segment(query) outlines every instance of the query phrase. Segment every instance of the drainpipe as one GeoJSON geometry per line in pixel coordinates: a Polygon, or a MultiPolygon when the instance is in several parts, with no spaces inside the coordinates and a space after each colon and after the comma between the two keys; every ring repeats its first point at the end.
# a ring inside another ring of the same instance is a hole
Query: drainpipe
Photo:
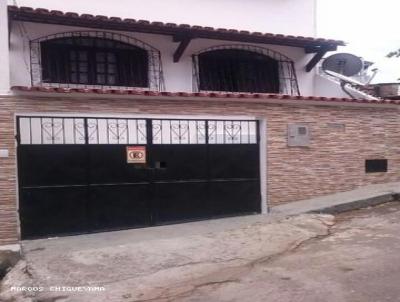
{"type": "Polygon", "coordinates": [[[0,0],[0,95],[6,95],[10,93],[10,64],[9,57],[10,59],[9,52],[9,28],[7,0],[0,0]]]}

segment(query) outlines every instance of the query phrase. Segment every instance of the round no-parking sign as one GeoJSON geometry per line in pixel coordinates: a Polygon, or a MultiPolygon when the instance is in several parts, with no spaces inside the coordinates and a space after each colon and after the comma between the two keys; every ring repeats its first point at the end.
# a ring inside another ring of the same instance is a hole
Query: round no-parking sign
{"type": "Polygon", "coordinates": [[[144,146],[127,146],[127,163],[146,163],[146,147],[144,146]]]}

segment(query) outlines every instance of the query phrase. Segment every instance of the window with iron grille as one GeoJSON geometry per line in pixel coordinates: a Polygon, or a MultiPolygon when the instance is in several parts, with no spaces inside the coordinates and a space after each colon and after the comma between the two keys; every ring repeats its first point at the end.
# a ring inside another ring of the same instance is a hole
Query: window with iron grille
{"type": "Polygon", "coordinates": [[[148,87],[148,66],[147,51],[134,46],[111,40],[88,37],[70,37],[43,41],[41,47],[43,81],[51,83],[63,83],[120,86],[148,87]]]}
{"type": "Polygon", "coordinates": [[[122,34],[93,31],[87,32],[70,32],[57,34],[44,37],[31,41],[31,73],[33,86],[50,86],[73,87],[87,86],[95,88],[106,86],[133,87],[162,91],[164,87],[161,64],[161,57],[159,51],[147,44],[131,37],[122,34]]]}
{"type": "Polygon", "coordinates": [[[293,62],[285,56],[274,51],[259,47],[247,45],[226,45],[209,48],[193,56],[195,91],[216,91],[239,92],[270,93],[277,93],[295,95],[299,95],[299,90],[293,62]]]}

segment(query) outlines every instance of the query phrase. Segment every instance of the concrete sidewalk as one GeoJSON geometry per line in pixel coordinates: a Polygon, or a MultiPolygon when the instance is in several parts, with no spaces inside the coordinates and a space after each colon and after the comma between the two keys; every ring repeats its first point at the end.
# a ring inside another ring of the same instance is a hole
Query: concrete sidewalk
{"type": "Polygon", "coordinates": [[[26,251],[40,247],[42,243],[56,250],[60,250],[67,249],[71,251],[75,249],[96,248],[106,247],[112,245],[116,246],[125,244],[133,240],[137,243],[167,238],[170,239],[189,236],[204,235],[210,233],[215,233],[244,228],[250,225],[269,223],[283,219],[284,217],[296,215],[304,213],[336,213],[375,205],[396,200],[396,194],[400,194],[400,183],[390,183],[386,184],[374,185],[364,187],[351,191],[286,204],[273,207],[269,215],[253,215],[206,220],[185,223],[116,231],[55,238],[53,239],[42,239],[27,241],[23,241],[26,251]]]}
{"type": "Polygon", "coordinates": [[[379,184],[366,186],[350,191],[338,193],[321,197],[293,202],[277,206],[271,208],[271,214],[288,216],[304,213],[335,213],[362,208],[396,200],[399,200],[400,190],[400,182],[392,182],[394,183],[379,184]]]}
{"type": "MultiPolygon", "coordinates": [[[[371,206],[395,200],[400,192],[400,182],[366,186],[355,190],[290,203],[272,207],[269,215],[254,215],[216,219],[178,224],[158,226],[154,227],[90,234],[85,234],[76,236],[62,237],[64,240],[57,240],[41,239],[32,241],[40,245],[41,242],[46,241],[46,245],[54,245],[54,248],[59,245],[60,249],[65,248],[65,244],[59,244],[59,242],[68,241],[70,248],[77,246],[75,243],[79,242],[80,248],[89,248],[94,246],[101,247],[102,245],[107,246],[111,243],[115,245],[123,244],[133,238],[136,242],[160,239],[161,238],[174,238],[185,236],[206,234],[210,232],[218,232],[245,227],[255,223],[265,223],[280,219],[286,216],[290,216],[305,213],[333,213],[371,206]],[[84,236],[85,240],[81,240],[84,236]]],[[[11,250],[8,245],[5,250],[11,250]]]]}

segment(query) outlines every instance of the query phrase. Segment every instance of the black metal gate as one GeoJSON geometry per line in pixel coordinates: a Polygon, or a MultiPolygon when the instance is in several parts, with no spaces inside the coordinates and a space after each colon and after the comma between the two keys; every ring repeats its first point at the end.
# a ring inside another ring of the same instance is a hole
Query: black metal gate
{"type": "Polygon", "coordinates": [[[19,205],[22,239],[31,238],[147,226],[209,218],[260,212],[259,141],[257,121],[251,120],[136,119],[127,118],[19,116],[17,120],[18,162],[20,203],[19,205]],[[128,147],[145,149],[146,163],[128,163],[128,147]]]}

